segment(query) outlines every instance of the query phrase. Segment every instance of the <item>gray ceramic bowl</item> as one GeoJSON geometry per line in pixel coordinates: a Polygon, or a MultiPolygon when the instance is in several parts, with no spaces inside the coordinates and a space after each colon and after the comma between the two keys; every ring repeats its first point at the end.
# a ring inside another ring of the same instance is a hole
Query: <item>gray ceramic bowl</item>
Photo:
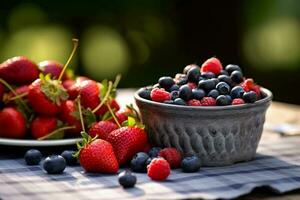
{"type": "Polygon", "coordinates": [[[272,99],[272,93],[266,89],[262,89],[264,94],[264,98],[252,104],[247,104],[231,106],[198,107],[190,106],[183,106],[166,104],[155,102],[141,98],[136,92],[134,96],[137,105],[139,109],[144,123],[148,132],[151,143],[163,147],[175,147],[185,155],[191,155],[196,154],[201,158],[203,166],[218,166],[229,165],[237,162],[248,161],[254,158],[258,144],[262,134],[266,111],[270,104],[272,99]]]}

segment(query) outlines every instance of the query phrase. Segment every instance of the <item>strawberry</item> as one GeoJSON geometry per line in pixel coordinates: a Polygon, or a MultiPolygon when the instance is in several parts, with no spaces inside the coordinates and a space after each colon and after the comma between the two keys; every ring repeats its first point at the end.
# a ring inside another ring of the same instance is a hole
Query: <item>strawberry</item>
{"type": "Polygon", "coordinates": [[[100,139],[91,139],[84,131],[83,134],[83,142],[82,144],[78,144],[79,152],[78,151],[77,155],[79,158],[80,165],[83,167],[86,172],[99,173],[109,173],[114,174],[118,172],[119,168],[118,162],[114,153],[112,145],[108,142],[104,140],[100,139]]]}
{"type": "Polygon", "coordinates": [[[162,158],[154,158],[151,162],[147,167],[147,174],[152,180],[161,181],[165,180],[170,175],[170,171],[171,172],[169,163],[164,159],[162,158]]]}
{"type": "Polygon", "coordinates": [[[43,137],[49,134],[55,130],[56,128],[57,130],[58,122],[57,118],[53,117],[41,116],[37,116],[31,123],[31,127],[30,125],[31,131],[31,135],[36,139],[43,137]]]}
{"type": "Polygon", "coordinates": [[[209,59],[208,59],[202,64],[201,68],[201,72],[212,72],[217,75],[220,74],[223,68],[222,64],[221,64],[220,60],[214,57],[213,57],[209,59]]]}
{"type": "MultiPolygon", "coordinates": [[[[38,67],[42,72],[45,75],[50,74],[53,79],[58,79],[58,78],[62,71],[63,67],[64,66],[60,63],[56,61],[48,60],[44,61],[43,61],[39,63],[38,62],[38,67]]],[[[65,76],[64,74],[62,80],[64,80],[64,76],[65,76]]]]}
{"type": "Polygon", "coordinates": [[[106,140],[109,134],[113,131],[119,128],[118,127],[115,123],[114,123],[110,121],[100,121],[98,122],[93,124],[89,130],[88,132],[91,137],[99,136],[98,137],[98,138],[106,140]]]}
{"type": "Polygon", "coordinates": [[[28,58],[21,56],[17,57],[14,57],[10,59],[7,60],[1,64],[0,65],[0,77],[9,83],[12,84],[20,85],[30,83],[36,79],[38,78],[39,72],[36,64],[28,59],[28,58]]]}
{"type": "Polygon", "coordinates": [[[152,90],[150,94],[152,100],[158,102],[163,102],[171,99],[171,96],[169,92],[165,91],[165,89],[161,88],[156,88],[152,89],[152,90]]]}
{"type": "Polygon", "coordinates": [[[12,107],[5,107],[0,113],[0,137],[15,138],[21,139],[25,137],[26,129],[26,122],[25,118],[22,113],[17,110],[16,108],[12,107]]]}
{"type": "Polygon", "coordinates": [[[0,102],[4,101],[3,100],[3,97],[5,92],[5,88],[0,82],[0,102]]]}
{"type": "Polygon", "coordinates": [[[67,132],[69,133],[76,136],[79,135],[82,127],[81,126],[80,120],[74,116],[74,113],[77,112],[77,107],[76,103],[72,100],[68,100],[64,102],[63,101],[61,108],[60,119],[65,123],[70,126],[74,126],[76,128],[72,129],[71,129],[67,132]]]}
{"type": "MultiPolygon", "coordinates": [[[[24,96],[22,95],[26,96],[28,93],[28,85],[24,85],[20,86],[14,89],[15,93],[19,96],[24,96]]],[[[4,95],[4,99],[5,101],[9,101],[12,98],[16,96],[11,90],[10,92],[9,92],[4,95]]]]}
{"type": "Polygon", "coordinates": [[[49,76],[44,76],[46,77],[41,76],[41,79],[38,79],[32,83],[29,87],[28,94],[28,99],[30,104],[34,110],[36,112],[40,114],[49,115],[54,115],[60,112],[61,106],[61,102],[62,102],[68,99],[68,94],[59,82],[59,81],[55,80],[51,80],[49,76]]]}
{"type": "Polygon", "coordinates": [[[100,90],[98,85],[97,82],[96,82],[92,80],[85,80],[81,82],[80,81],[79,91],[81,98],[81,103],[84,108],[88,108],[93,109],[97,107],[100,102],[100,90]]]}
{"type": "MultiPolygon", "coordinates": [[[[109,104],[112,110],[113,109],[114,111],[118,111],[120,108],[120,107],[118,103],[115,99],[111,99],[113,100],[110,100],[109,104]]],[[[96,113],[97,115],[101,115],[101,116],[105,114],[108,110],[108,107],[105,105],[103,105],[96,113]]]]}
{"type": "Polygon", "coordinates": [[[107,141],[111,143],[114,149],[119,165],[123,165],[124,164],[128,161],[137,153],[143,150],[147,143],[147,135],[143,128],[129,126],[127,127],[122,127],[111,132],[107,138],[107,141]]]}
{"type": "Polygon", "coordinates": [[[199,102],[201,102],[201,106],[216,106],[216,100],[212,97],[205,97],[199,102]]]}
{"type": "Polygon", "coordinates": [[[158,156],[162,157],[167,160],[167,161],[170,165],[171,168],[178,168],[180,166],[182,157],[181,158],[181,154],[176,150],[178,149],[172,148],[168,147],[170,148],[165,148],[160,151],[158,155],[158,156]]]}

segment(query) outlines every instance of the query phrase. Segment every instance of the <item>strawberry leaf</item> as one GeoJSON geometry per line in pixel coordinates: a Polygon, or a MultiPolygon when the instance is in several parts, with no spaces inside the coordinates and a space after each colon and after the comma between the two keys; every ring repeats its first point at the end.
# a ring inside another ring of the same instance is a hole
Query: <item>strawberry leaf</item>
{"type": "Polygon", "coordinates": [[[111,111],[107,111],[102,117],[102,119],[101,117],[102,121],[107,121],[113,118],[110,112],[111,111]]]}
{"type": "Polygon", "coordinates": [[[136,125],[136,120],[132,117],[128,117],[128,121],[127,119],[128,123],[128,127],[129,125],[131,127],[136,125]]]}
{"type": "Polygon", "coordinates": [[[84,119],[87,126],[87,127],[91,127],[91,125],[97,121],[96,115],[92,112],[92,110],[88,108],[89,109],[84,109],[82,113],[83,113],[84,119]]]}
{"type": "Polygon", "coordinates": [[[107,92],[108,88],[108,80],[106,79],[104,79],[101,83],[100,98],[102,100],[103,100],[107,92]]]}

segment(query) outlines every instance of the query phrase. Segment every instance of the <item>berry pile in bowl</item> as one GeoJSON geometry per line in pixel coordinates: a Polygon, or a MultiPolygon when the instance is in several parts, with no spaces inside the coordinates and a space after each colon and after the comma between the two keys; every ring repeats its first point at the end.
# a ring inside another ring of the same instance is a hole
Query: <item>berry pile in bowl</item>
{"type": "Polygon", "coordinates": [[[196,155],[202,158],[202,164],[205,166],[219,166],[232,164],[236,162],[251,160],[255,155],[256,151],[263,129],[266,111],[270,104],[272,99],[272,93],[268,90],[255,83],[253,79],[244,76],[241,68],[237,65],[229,64],[224,68],[219,59],[214,57],[205,61],[201,67],[195,64],[188,65],[183,69],[183,73],[176,74],[174,78],[167,76],[160,77],[157,84],[142,88],[135,93],[134,97],[141,114],[142,120],[146,127],[150,142],[158,146],[167,147],[174,147],[185,155],[196,155]]]}

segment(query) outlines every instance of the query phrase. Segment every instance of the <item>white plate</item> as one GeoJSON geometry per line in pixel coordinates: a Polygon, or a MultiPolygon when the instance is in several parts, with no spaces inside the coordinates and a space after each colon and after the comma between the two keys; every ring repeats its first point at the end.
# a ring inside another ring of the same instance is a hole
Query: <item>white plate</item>
{"type": "Polygon", "coordinates": [[[79,141],[81,141],[81,138],[74,138],[64,139],[46,140],[30,140],[20,139],[16,139],[0,138],[0,145],[17,146],[22,146],[26,147],[30,146],[35,147],[41,147],[58,146],[73,145],[77,143],[79,141]]]}

